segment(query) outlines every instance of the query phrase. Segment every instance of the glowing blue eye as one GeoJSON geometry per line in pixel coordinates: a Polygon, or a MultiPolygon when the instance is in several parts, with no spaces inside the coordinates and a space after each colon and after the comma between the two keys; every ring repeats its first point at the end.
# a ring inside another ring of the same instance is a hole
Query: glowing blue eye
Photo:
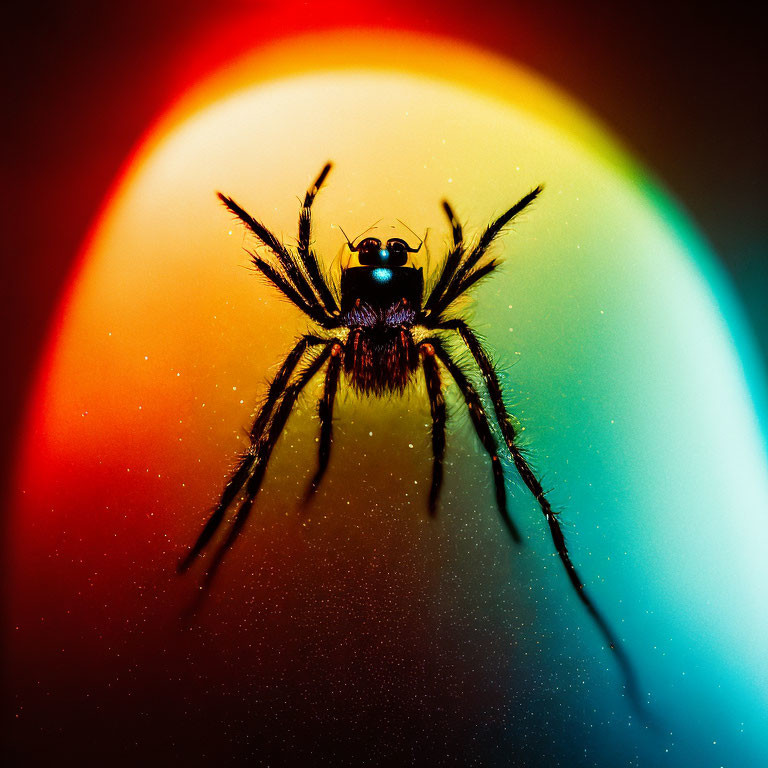
{"type": "Polygon", "coordinates": [[[385,268],[375,268],[372,273],[373,278],[378,282],[387,282],[391,279],[392,275],[392,270],[385,268]]]}
{"type": "Polygon", "coordinates": [[[379,252],[380,256],[381,257],[383,261],[387,261],[389,257],[389,251],[386,249],[382,248],[379,252]]]}

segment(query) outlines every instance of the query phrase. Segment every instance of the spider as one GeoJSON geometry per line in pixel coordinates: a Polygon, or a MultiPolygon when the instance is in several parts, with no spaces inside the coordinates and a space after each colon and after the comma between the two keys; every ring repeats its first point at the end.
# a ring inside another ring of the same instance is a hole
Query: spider
{"type": "Polygon", "coordinates": [[[269,384],[267,396],[250,429],[250,444],[225,486],[219,502],[193,546],[178,566],[181,573],[188,569],[217,534],[230,507],[238,506],[232,523],[205,572],[203,586],[207,589],[226,555],[243,530],[263,482],[269,459],[301,391],[325,367],[323,392],[318,405],[320,428],[318,467],[307,488],[307,500],[316,492],[327,469],[331,452],[334,403],[341,375],[361,394],[373,396],[402,393],[417,376],[424,376],[432,423],[433,470],[428,499],[429,514],[435,515],[443,479],[447,413],[444,388],[446,378],[452,379],[460,391],[477,435],[490,459],[497,506],[503,522],[515,543],[523,540],[507,508],[504,469],[499,454],[499,445],[482,399],[465,368],[447,351],[446,337],[457,333],[480,371],[506,449],[520,477],[540,506],[555,548],[575,592],[619,661],[631,699],[638,700],[632,667],[609,626],[588,594],[570,556],[558,517],[517,442],[517,431],[507,411],[498,375],[486,349],[465,320],[448,314],[458,300],[497,268],[499,259],[487,257],[488,249],[509,223],[538,197],[543,187],[537,186],[487,226],[473,245],[465,242],[462,227],[447,200],[441,204],[451,228],[452,242],[425,299],[423,269],[407,265],[410,254],[420,251],[397,236],[383,242],[369,235],[356,244],[347,240],[348,249],[356,255],[360,265],[342,269],[338,290],[322,269],[312,245],[312,204],[333,166],[328,162],[306,193],[299,217],[296,253],[289,249],[262,223],[251,216],[231,198],[219,193],[220,200],[265,246],[270,256],[249,251],[254,267],[318,326],[318,331],[301,336],[269,384]]]}

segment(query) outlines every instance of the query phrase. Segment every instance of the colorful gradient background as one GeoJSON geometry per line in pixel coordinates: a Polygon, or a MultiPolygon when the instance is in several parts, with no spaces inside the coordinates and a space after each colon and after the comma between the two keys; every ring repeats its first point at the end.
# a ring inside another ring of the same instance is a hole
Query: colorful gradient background
{"type": "MultiPolygon", "coordinates": [[[[168,60],[166,110],[124,166],[84,247],[77,280],[70,283],[31,393],[9,525],[8,699],[13,754],[23,762],[205,762],[252,758],[284,762],[626,765],[756,765],[766,760],[765,565],[767,490],[764,441],[754,409],[764,413],[762,368],[748,327],[710,250],[642,166],[562,91],[493,55],[439,41],[437,31],[478,44],[477,34],[453,20],[438,30],[428,7],[414,20],[389,5],[378,30],[308,36],[309,29],[355,16],[336,4],[297,24],[293,6],[236,11],[216,23],[198,10],[200,28],[155,60],[168,60]],[[315,455],[311,398],[297,410],[271,468],[254,524],[231,558],[205,613],[189,628],[177,621],[196,584],[173,577],[172,566],[213,501],[268,372],[302,327],[302,319],[242,267],[242,234],[216,205],[211,190],[223,188],[286,234],[293,232],[297,196],[328,155],[338,166],[318,205],[317,245],[331,258],[339,252],[338,223],[356,232],[380,215],[404,217],[416,229],[432,226],[430,252],[441,252],[438,200],[447,193],[471,225],[478,226],[503,203],[545,179],[547,194],[505,241],[506,270],[478,291],[473,320],[505,362],[504,381],[556,503],[565,509],[569,539],[591,589],[627,644],[662,728],[650,734],[623,700],[613,662],[569,590],[531,499],[515,489],[513,507],[526,532],[527,547],[515,553],[500,528],[489,498],[487,465],[455,403],[444,507],[438,522],[425,521],[423,492],[430,468],[425,408],[418,392],[394,404],[341,398],[333,466],[315,506],[302,518],[296,503],[315,455]],[[252,55],[244,54],[256,23],[271,32],[252,55]],[[230,56],[230,64],[200,87],[191,87],[230,56]],[[281,44],[288,30],[306,35],[281,44]]],[[[81,109],[86,121],[122,125],[122,115],[149,108],[126,100],[112,116],[81,109]]],[[[519,32],[502,51],[529,62],[534,45],[519,32]]],[[[82,135],[65,162],[99,164],[82,135]]],[[[51,264],[40,244],[57,229],[38,222],[30,253],[51,264]]],[[[532,14],[487,7],[498,17],[535,28],[532,14]]],[[[62,191],[52,221],[79,205],[62,191]]]]}

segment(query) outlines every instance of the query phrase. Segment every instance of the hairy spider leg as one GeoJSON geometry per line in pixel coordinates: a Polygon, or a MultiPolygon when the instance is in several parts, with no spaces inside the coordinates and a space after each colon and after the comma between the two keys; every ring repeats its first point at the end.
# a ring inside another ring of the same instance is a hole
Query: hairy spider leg
{"type": "Polygon", "coordinates": [[[438,312],[442,313],[446,309],[462,294],[466,292],[473,285],[496,269],[500,262],[498,259],[493,259],[474,269],[465,277],[460,281],[454,281],[444,295],[439,305],[438,312]]]}
{"type": "Polygon", "coordinates": [[[453,360],[444,348],[439,340],[435,338],[427,341],[433,347],[438,358],[444,365],[456,383],[463,396],[478,436],[483,446],[491,458],[491,463],[494,479],[497,505],[503,521],[515,542],[522,543],[522,538],[507,509],[504,471],[498,453],[497,444],[493,434],[481,400],[475,389],[462,370],[453,360]]]}
{"type": "Polygon", "coordinates": [[[247,481],[257,459],[254,448],[262,435],[276,403],[281,396],[290,377],[301,358],[309,346],[325,343],[325,340],[313,335],[306,335],[300,339],[286,358],[281,367],[270,383],[267,395],[250,431],[251,445],[224,488],[219,504],[209,518],[193,547],[180,563],[178,569],[181,574],[188,569],[214,536],[223,521],[225,513],[240,492],[247,481]]]}
{"type": "Polygon", "coordinates": [[[446,405],[434,346],[430,342],[422,343],[420,348],[432,421],[433,472],[428,502],[429,514],[434,517],[443,479],[443,465],[446,442],[446,405]]]}
{"type": "Polygon", "coordinates": [[[517,470],[528,489],[538,502],[548,524],[553,542],[575,592],[595,622],[609,646],[614,652],[624,675],[628,693],[638,706],[640,701],[635,673],[624,651],[603,616],[587,593],[584,584],[571,560],[560,524],[548,500],[540,482],[525,459],[516,441],[516,430],[510,419],[504,404],[501,388],[494,365],[477,337],[464,321],[457,319],[440,324],[441,329],[457,330],[480,369],[494,407],[498,423],[517,470]]]}
{"type": "Polygon", "coordinates": [[[245,223],[262,243],[270,249],[277,258],[284,273],[292,284],[306,301],[312,309],[322,308],[308,281],[293,256],[268,228],[249,214],[232,199],[219,193],[219,197],[228,209],[245,223]]]}
{"type": "Polygon", "coordinates": [[[266,277],[298,307],[323,327],[331,327],[337,322],[319,300],[295,258],[266,226],[252,217],[230,197],[218,192],[218,196],[225,206],[248,227],[251,231],[277,258],[278,266],[273,265],[267,259],[249,251],[254,264],[266,277]]]}
{"type": "Polygon", "coordinates": [[[342,361],[342,345],[334,342],[330,354],[330,361],[326,373],[324,390],[318,405],[318,411],[320,422],[320,431],[318,468],[307,489],[305,496],[305,504],[318,489],[327,468],[330,456],[332,440],[332,428],[333,410],[342,361]]]}
{"type": "Polygon", "coordinates": [[[245,496],[240,505],[228,534],[216,552],[203,580],[203,589],[208,590],[226,555],[239,536],[248,519],[256,497],[260,490],[271,454],[285,426],[291,411],[302,390],[326,362],[331,353],[333,345],[329,344],[310,362],[295,381],[287,386],[271,421],[266,436],[262,437],[255,446],[255,458],[250,475],[245,486],[245,496]]]}
{"type": "Polygon", "coordinates": [[[544,187],[538,186],[522,198],[517,203],[496,219],[486,228],[475,246],[463,260],[464,246],[456,243],[457,232],[461,235],[461,229],[449,204],[444,201],[443,206],[451,224],[454,238],[454,246],[446,258],[442,272],[435,287],[426,302],[424,310],[434,318],[439,318],[440,314],[455,300],[470,287],[495,269],[499,262],[494,260],[476,269],[476,266],[494,240],[511,221],[538,197],[544,187]]]}
{"type": "Polygon", "coordinates": [[[447,200],[443,200],[442,205],[444,211],[448,219],[452,229],[453,244],[456,246],[463,244],[463,229],[451,206],[447,200]]]}
{"type": "Polygon", "coordinates": [[[307,190],[299,216],[298,239],[298,252],[311,283],[326,310],[332,314],[338,314],[338,306],[332,294],[325,277],[321,271],[316,253],[311,249],[311,207],[315,198],[332,168],[330,161],[324,167],[312,186],[307,190]]]}
{"type": "Polygon", "coordinates": [[[327,340],[311,334],[304,334],[286,358],[275,376],[269,385],[264,405],[260,411],[250,431],[250,437],[252,442],[259,439],[263,432],[273,408],[283,391],[294,369],[301,359],[307,348],[327,343],[327,340]]]}
{"type": "Polygon", "coordinates": [[[296,289],[278,269],[257,253],[246,249],[255,267],[285,296],[296,306],[308,315],[315,322],[324,327],[330,327],[331,323],[321,312],[309,306],[296,289]]]}
{"type": "Polygon", "coordinates": [[[478,242],[457,271],[454,281],[458,283],[463,280],[468,273],[478,262],[486,252],[489,246],[509,223],[535,200],[544,188],[539,186],[532,190],[509,209],[495,220],[485,229],[478,242]]]}
{"type": "Polygon", "coordinates": [[[451,278],[458,267],[464,254],[463,235],[463,229],[452,208],[447,201],[443,201],[442,206],[452,228],[453,245],[443,262],[438,279],[431,291],[424,306],[424,312],[428,313],[432,311],[433,307],[449,284],[451,278]]]}

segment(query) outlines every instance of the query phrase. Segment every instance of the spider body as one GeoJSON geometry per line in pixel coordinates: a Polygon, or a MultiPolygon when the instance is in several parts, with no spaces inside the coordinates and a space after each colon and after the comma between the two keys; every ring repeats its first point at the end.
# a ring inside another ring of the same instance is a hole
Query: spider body
{"type": "Polygon", "coordinates": [[[423,272],[421,268],[407,267],[360,266],[343,269],[340,286],[341,321],[349,330],[344,348],[344,369],[352,386],[362,393],[376,395],[403,391],[419,366],[419,353],[411,331],[420,310],[423,290],[423,272]]]}
{"type": "Polygon", "coordinates": [[[311,242],[311,207],[332,166],[329,162],[306,193],[300,213],[296,248],[290,250],[265,226],[228,197],[218,194],[225,206],[242,221],[269,253],[251,252],[253,263],[266,279],[309,318],[317,329],[300,337],[272,380],[250,432],[250,444],[221,494],[221,499],[179,568],[188,569],[220,531],[229,510],[235,509],[230,526],[206,568],[203,586],[208,589],[223,559],[246,525],[263,482],[270,456],[305,385],[324,369],[324,388],[318,406],[320,425],[318,467],[307,488],[307,500],[316,492],[327,469],[331,451],[334,402],[342,373],[353,388],[365,395],[401,394],[409,383],[423,376],[432,424],[433,469],[427,504],[430,514],[435,515],[443,478],[447,414],[444,389],[451,381],[459,389],[478,438],[489,457],[496,502],[503,524],[517,543],[522,539],[507,509],[504,467],[498,454],[503,450],[543,513],[555,548],[575,592],[611,648],[623,670],[631,699],[639,701],[631,666],[602,615],[589,596],[569,554],[561,527],[538,478],[517,443],[517,429],[507,410],[496,369],[481,341],[457,312],[456,301],[497,268],[498,260],[488,256],[489,248],[505,227],[539,195],[541,187],[535,188],[487,226],[472,244],[465,242],[462,227],[447,201],[442,204],[453,235],[444,259],[429,281],[431,285],[426,296],[423,270],[407,264],[409,254],[419,250],[398,237],[383,242],[369,236],[356,245],[347,240],[350,251],[357,254],[359,265],[342,270],[340,284],[337,288],[321,268],[311,242]],[[462,341],[479,372],[494,414],[500,441],[466,363],[455,360],[445,343],[452,337],[462,341]]]}

